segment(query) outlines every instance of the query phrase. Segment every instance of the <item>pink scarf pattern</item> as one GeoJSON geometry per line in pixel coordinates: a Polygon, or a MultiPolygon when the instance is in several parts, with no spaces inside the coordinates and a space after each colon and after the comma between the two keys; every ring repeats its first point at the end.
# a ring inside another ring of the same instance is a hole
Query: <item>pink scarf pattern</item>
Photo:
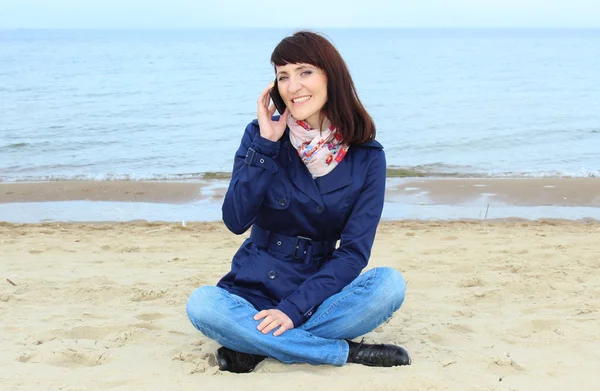
{"type": "Polygon", "coordinates": [[[341,143],[342,135],[331,125],[325,130],[313,129],[306,121],[296,120],[289,114],[287,120],[287,124],[290,129],[290,139],[298,154],[313,177],[314,178],[324,176],[333,170],[342,160],[347,153],[349,146],[341,143]],[[332,134],[334,140],[327,141],[332,134]]]}

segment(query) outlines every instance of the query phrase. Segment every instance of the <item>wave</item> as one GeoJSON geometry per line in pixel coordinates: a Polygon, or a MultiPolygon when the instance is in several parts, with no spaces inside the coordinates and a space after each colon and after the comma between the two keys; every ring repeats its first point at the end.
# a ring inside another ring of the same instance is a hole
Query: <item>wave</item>
{"type": "MultiPolygon", "coordinates": [[[[583,169],[576,171],[557,171],[521,172],[483,172],[458,170],[452,169],[452,166],[435,165],[430,165],[411,167],[404,167],[390,166],[387,170],[388,178],[492,178],[600,178],[600,170],[591,170],[583,169]]],[[[112,173],[69,175],[38,175],[0,176],[0,182],[35,182],[58,181],[186,181],[231,179],[231,172],[215,172],[180,173],[172,174],[152,174],[112,173]]]]}
{"type": "Polygon", "coordinates": [[[84,148],[91,147],[101,147],[121,144],[119,140],[112,140],[108,141],[104,140],[76,141],[52,141],[21,142],[8,144],[4,146],[0,145],[0,152],[10,153],[11,152],[21,153],[23,151],[31,151],[31,153],[63,152],[74,151],[78,151],[84,148]]]}
{"type": "Polygon", "coordinates": [[[230,173],[200,173],[178,174],[125,174],[104,173],[102,174],[61,175],[36,175],[10,176],[0,176],[0,182],[35,182],[58,181],[173,181],[196,180],[222,178],[226,178],[230,177],[230,173]]]}
{"type": "Polygon", "coordinates": [[[440,164],[432,164],[428,165],[423,165],[412,167],[388,167],[387,172],[388,177],[432,177],[455,178],[571,178],[600,178],[600,170],[593,170],[584,168],[577,170],[572,170],[532,171],[526,171],[518,172],[514,171],[500,172],[487,172],[469,167],[452,166],[440,164]]]}
{"type": "Polygon", "coordinates": [[[20,143],[14,143],[3,146],[0,146],[0,152],[8,152],[14,150],[21,150],[33,145],[32,143],[22,142],[18,142],[20,143]]]}

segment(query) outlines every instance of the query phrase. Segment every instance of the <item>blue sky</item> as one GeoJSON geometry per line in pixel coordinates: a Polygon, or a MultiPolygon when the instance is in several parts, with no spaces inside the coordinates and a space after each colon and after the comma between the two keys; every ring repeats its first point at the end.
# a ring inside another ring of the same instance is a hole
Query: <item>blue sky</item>
{"type": "Polygon", "coordinates": [[[239,27],[274,27],[292,29],[300,28],[373,27],[466,27],[518,27],[535,28],[539,27],[600,28],[600,0],[364,0],[297,0],[291,1],[273,0],[12,0],[0,0],[0,28],[196,28],[239,27]]]}

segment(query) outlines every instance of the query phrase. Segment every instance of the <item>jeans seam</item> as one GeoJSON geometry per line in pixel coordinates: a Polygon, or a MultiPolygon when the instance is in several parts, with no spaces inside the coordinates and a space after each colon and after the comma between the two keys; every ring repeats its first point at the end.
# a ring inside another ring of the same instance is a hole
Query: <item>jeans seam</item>
{"type": "MultiPolygon", "coordinates": [[[[211,329],[210,333],[214,335],[219,337],[219,339],[220,339],[227,342],[230,346],[235,347],[236,345],[246,349],[250,346],[241,342],[234,343],[230,343],[233,341],[232,340],[215,331],[211,329]]],[[[207,329],[203,327],[199,327],[197,326],[203,334],[209,338],[213,339],[214,338],[208,336],[206,331],[207,329]]],[[[234,350],[236,350],[233,348],[229,348],[234,350]]],[[[249,349],[247,350],[251,350],[253,349],[249,349]]]]}
{"type": "MultiPolygon", "coordinates": [[[[332,311],[340,304],[352,295],[356,294],[356,290],[353,289],[352,291],[345,295],[341,297],[330,305],[329,305],[327,309],[317,317],[314,321],[317,322],[322,318],[326,316],[332,311]]],[[[375,278],[377,273],[377,269],[373,269],[374,273],[363,283],[356,287],[363,289],[367,286],[371,284],[371,283],[375,278]]]]}
{"type": "Polygon", "coordinates": [[[255,310],[257,309],[250,303],[244,299],[237,295],[228,292],[229,294],[238,304],[248,306],[255,310]]]}

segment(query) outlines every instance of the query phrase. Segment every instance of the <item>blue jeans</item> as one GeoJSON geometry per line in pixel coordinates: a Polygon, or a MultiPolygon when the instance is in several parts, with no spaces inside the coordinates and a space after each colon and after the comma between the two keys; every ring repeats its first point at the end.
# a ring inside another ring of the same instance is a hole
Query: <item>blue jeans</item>
{"type": "Polygon", "coordinates": [[[256,321],[252,318],[258,312],[248,301],[221,288],[214,286],[203,286],[193,292],[187,302],[187,314],[193,325],[205,335],[222,345],[235,351],[271,357],[285,363],[303,362],[315,365],[326,364],[341,366],[347,362],[349,347],[345,339],[352,339],[371,331],[391,317],[395,311],[399,309],[404,299],[406,288],[405,280],[397,270],[389,268],[374,268],[362,274],[340,292],[326,299],[307,322],[276,337],[272,334],[276,329],[265,335],[256,328],[261,321],[256,321]]]}

